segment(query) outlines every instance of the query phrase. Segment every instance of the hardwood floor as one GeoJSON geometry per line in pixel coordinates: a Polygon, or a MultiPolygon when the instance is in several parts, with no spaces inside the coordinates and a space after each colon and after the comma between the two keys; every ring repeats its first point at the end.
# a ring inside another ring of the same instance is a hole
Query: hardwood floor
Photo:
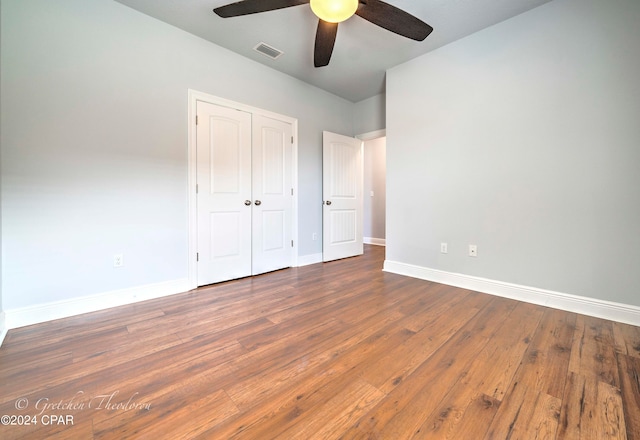
{"type": "Polygon", "coordinates": [[[0,353],[0,415],[14,416],[2,421],[25,423],[25,416],[36,416],[37,425],[0,426],[1,439],[272,439],[626,439],[640,439],[640,328],[381,272],[384,248],[367,245],[366,256],[292,269],[203,288],[192,292],[9,331],[0,353]]]}

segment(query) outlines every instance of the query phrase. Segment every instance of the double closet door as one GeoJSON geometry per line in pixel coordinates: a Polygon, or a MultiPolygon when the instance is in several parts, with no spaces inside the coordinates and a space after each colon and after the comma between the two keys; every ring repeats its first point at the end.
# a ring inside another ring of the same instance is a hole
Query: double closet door
{"type": "Polygon", "coordinates": [[[263,273],[291,266],[293,245],[292,228],[293,196],[292,177],[292,127],[290,123],[248,112],[199,101],[197,105],[196,152],[197,170],[197,281],[199,286],[263,273]]]}

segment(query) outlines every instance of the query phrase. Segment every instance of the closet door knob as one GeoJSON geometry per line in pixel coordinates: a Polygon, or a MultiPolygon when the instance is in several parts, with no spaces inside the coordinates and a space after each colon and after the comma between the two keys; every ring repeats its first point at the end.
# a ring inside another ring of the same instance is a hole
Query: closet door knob
{"type": "Polygon", "coordinates": [[[256,200],[255,203],[256,207],[257,206],[261,205],[262,202],[260,200],[256,200]]]}
{"type": "Polygon", "coordinates": [[[326,202],[327,205],[331,205],[333,203],[329,200],[327,201],[326,202]]]}
{"type": "Polygon", "coordinates": [[[249,200],[245,200],[244,204],[247,206],[250,206],[251,205],[251,201],[249,200]]]}

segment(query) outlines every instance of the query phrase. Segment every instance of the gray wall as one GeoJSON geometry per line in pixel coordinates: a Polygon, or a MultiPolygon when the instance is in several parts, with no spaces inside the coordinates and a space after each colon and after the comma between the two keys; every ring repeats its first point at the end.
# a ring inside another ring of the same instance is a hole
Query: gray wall
{"type": "Polygon", "coordinates": [[[354,110],[354,133],[357,135],[368,133],[386,128],[386,99],[385,94],[380,94],[356,103],[354,110]]]}
{"type": "Polygon", "coordinates": [[[364,237],[379,239],[385,239],[385,226],[386,218],[385,214],[386,200],[386,137],[368,140],[364,142],[364,177],[363,181],[364,207],[364,222],[363,233],[364,237]]]}
{"type": "MultiPolygon", "coordinates": [[[[2,334],[5,329],[4,313],[3,302],[3,289],[2,274],[4,269],[2,254],[3,256],[2,233],[2,179],[0,174],[0,345],[2,342],[3,338],[2,334]]],[[[4,113],[3,109],[0,106],[0,127],[2,127],[2,120],[4,113]]],[[[1,147],[0,150],[0,171],[2,168],[2,160],[1,147]]],[[[2,73],[0,70],[0,76],[2,73]]],[[[1,88],[0,91],[1,94],[1,88]]]]}
{"type": "Polygon", "coordinates": [[[321,253],[321,240],[311,241],[312,232],[321,233],[321,155],[322,129],[353,136],[353,104],[109,0],[1,0],[1,52],[2,256],[2,304],[5,310],[187,277],[187,89],[192,89],[294,117],[299,119],[299,255],[321,253]],[[115,253],[124,253],[126,266],[114,270],[112,258],[115,253]]]}
{"type": "Polygon", "coordinates": [[[388,71],[387,80],[387,260],[633,305],[640,305],[640,114],[640,3],[636,0],[556,0],[388,71]],[[467,257],[467,245],[478,244],[478,258],[467,257]],[[439,254],[440,241],[449,243],[449,254],[439,254]]]}

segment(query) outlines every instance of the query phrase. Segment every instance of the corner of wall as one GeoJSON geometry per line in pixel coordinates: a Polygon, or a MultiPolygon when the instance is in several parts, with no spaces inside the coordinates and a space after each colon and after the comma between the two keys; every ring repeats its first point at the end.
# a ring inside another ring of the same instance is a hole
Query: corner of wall
{"type": "Polygon", "coordinates": [[[297,266],[300,267],[315,264],[324,262],[323,261],[323,254],[321,253],[317,253],[313,254],[300,256],[298,258],[297,266]]]}
{"type": "Polygon", "coordinates": [[[382,93],[354,104],[354,115],[353,117],[354,133],[359,134],[366,133],[378,130],[382,130],[386,128],[386,95],[382,93]]]}
{"type": "Polygon", "coordinates": [[[1,346],[6,336],[8,330],[6,326],[5,317],[5,313],[4,311],[0,311],[0,346],[1,346]]]}

